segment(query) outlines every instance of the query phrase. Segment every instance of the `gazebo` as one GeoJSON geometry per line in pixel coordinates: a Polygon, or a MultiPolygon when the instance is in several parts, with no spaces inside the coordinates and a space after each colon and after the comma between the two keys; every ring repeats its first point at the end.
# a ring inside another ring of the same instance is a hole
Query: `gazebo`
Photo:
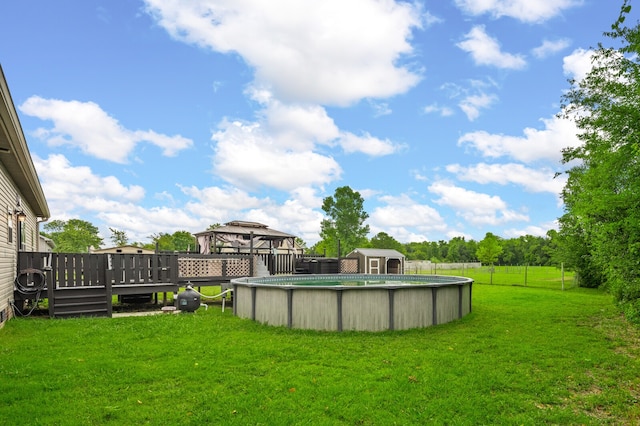
{"type": "Polygon", "coordinates": [[[271,229],[266,225],[256,222],[234,220],[214,229],[201,232],[194,234],[197,239],[200,253],[205,254],[237,253],[294,254],[302,254],[302,249],[296,246],[295,242],[296,236],[284,232],[271,229]]]}

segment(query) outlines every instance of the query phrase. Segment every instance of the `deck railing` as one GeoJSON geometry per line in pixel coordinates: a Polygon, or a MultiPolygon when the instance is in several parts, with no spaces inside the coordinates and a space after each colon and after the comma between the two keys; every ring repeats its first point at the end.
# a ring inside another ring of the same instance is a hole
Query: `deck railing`
{"type": "Polygon", "coordinates": [[[41,271],[46,278],[46,283],[56,288],[86,287],[111,285],[115,287],[120,286],[129,286],[135,284],[147,284],[178,283],[178,256],[171,254],[95,254],[19,252],[19,273],[29,270],[41,271]]]}

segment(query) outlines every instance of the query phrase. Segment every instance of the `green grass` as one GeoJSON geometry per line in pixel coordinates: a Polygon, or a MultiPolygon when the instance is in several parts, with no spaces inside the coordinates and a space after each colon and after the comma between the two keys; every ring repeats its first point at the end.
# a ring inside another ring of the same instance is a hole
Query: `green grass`
{"type": "Polygon", "coordinates": [[[189,314],[142,317],[53,320],[37,318],[11,320],[0,332],[0,424],[32,425],[101,424],[362,425],[486,424],[529,425],[552,424],[640,424],[640,346],[640,333],[626,323],[612,307],[610,296],[593,290],[560,291],[526,287],[475,284],[473,290],[473,312],[461,320],[436,327],[398,332],[367,333],[359,332],[330,333],[270,327],[234,317],[228,308],[223,314],[218,305],[189,314]]]}
{"type": "Polygon", "coordinates": [[[496,266],[492,267],[484,266],[480,268],[448,269],[437,269],[437,265],[434,265],[434,269],[429,270],[407,271],[407,273],[430,274],[463,276],[474,279],[478,283],[483,284],[506,285],[518,285],[554,289],[562,289],[564,279],[564,289],[572,288],[576,286],[574,279],[574,273],[571,271],[563,271],[559,268],[552,267],[530,266],[496,266]]]}

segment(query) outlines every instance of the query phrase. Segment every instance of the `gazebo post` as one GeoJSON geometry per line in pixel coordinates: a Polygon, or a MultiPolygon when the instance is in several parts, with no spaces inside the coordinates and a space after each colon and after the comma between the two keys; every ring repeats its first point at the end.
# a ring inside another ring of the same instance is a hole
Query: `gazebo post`
{"type": "Polygon", "coordinates": [[[250,234],[250,255],[251,259],[250,264],[250,276],[254,277],[254,256],[253,237],[253,231],[251,231],[250,234]]]}

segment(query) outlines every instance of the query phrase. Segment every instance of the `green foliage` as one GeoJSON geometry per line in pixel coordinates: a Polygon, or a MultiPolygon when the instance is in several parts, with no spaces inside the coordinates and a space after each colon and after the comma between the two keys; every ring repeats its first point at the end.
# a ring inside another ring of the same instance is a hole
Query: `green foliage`
{"type": "Polygon", "coordinates": [[[162,233],[155,234],[150,237],[152,239],[152,243],[145,245],[145,248],[155,250],[157,247],[157,250],[162,252],[171,251],[194,251],[196,242],[194,236],[187,231],[177,231],[172,234],[162,233]]]}
{"type": "Polygon", "coordinates": [[[121,246],[129,245],[128,238],[125,231],[118,230],[110,227],[109,229],[111,233],[111,237],[110,238],[115,247],[121,246]]]}
{"type": "Polygon", "coordinates": [[[175,251],[195,251],[195,238],[190,232],[182,230],[184,231],[177,231],[172,234],[173,246],[175,251]]]}
{"type": "Polygon", "coordinates": [[[582,278],[590,282],[598,281],[604,276],[604,283],[630,318],[640,318],[640,270],[637,259],[640,255],[640,163],[640,53],[640,26],[627,27],[623,25],[630,8],[629,2],[625,0],[618,20],[605,35],[621,46],[616,48],[600,45],[593,55],[591,72],[581,81],[573,81],[571,89],[563,98],[562,116],[576,121],[582,146],[563,150],[563,161],[572,165],[568,172],[568,181],[562,193],[566,208],[566,216],[562,222],[561,232],[571,243],[574,248],[583,243],[582,260],[576,266],[582,278]]]}
{"type": "Polygon", "coordinates": [[[98,248],[103,244],[103,240],[99,235],[99,229],[89,222],[78,219],[70,219],[66,221],[62,220],[53,220],[44,224],[42,234],[55,242],[55,251],[62,253],[84,253],[88,252],[90,247],[98,248]]]}
{"type": "Polygon", "coordinates": [[[403,245],[391,236],[384,232],[380,232],[373,237],[372,237],[367,247],[373,248],[386,249],[393,249],[398,251],[404,254],[405,250],[403,245]]]}
{"type": "Polygon", "coordinates": [[[367,235],[369,231],[369,226],[363,224],[369,216],[363,209],[364,200],[359,193],[346,186],[336,188],[334,195],[324,198],[322,208],[326,216],[321,223],[320,237],[324,242],[324,246],[327,252],[327,256],[334,256],[347,254],[354,249],[367,243],[367,235]],[[341,253],[337,253],[339,244],[341,253]]]}
{"type": "Polygon", "coordinates": [[[498,237],[491,233],[487,232],[484,239],[478,243],[476,254],[481,263],[492,265],[497,261],[499,257],[503,250],[499,237],[498,237]]]}

